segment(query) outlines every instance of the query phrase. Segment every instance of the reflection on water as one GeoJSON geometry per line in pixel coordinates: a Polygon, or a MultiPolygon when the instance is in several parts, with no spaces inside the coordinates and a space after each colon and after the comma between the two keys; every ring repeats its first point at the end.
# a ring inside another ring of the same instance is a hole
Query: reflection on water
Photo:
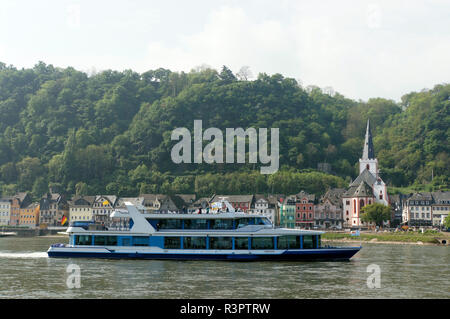
{"type": "Polygon", "coordinates": [[[413,298],[449,298],[450,270],[450,247],[402,245],[364,244],[363,248],[350,262],[243,262],[112,260],[88,259],[48,259],[45,252],[52,243],[68,241],[65,237],[57,238],[40,237],[30,238],[11,238],[0,238],[0,298],[201,298],[413,298]],[[70,264],[78,264],[81,270],[81,289],[68,289],[66,283],[68,274],[65,268],[70,264]],[[378,264],[381,269],[381,289],[369,289],[366,284],[369,274],[366,267],[371,264],[378,264]]]}

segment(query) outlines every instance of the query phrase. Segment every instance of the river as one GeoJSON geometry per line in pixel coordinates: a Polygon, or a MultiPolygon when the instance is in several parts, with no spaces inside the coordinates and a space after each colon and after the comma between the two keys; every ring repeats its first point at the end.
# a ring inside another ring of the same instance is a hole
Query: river
{"type": "Polygon", "coordinates": [[[248,262],[125,260],[75,259],[55,259],[47,257],[46,251],[52,243],[67,243],[67,237],[33,237],[29,238],[11,237],[0,238],[0,298],[203,298],[408,298],[450,298],[450,246],[434,246],[375,244],[364,243],[361,251],[348,262],[248,262]],[[75,283],[71,278],[72,272],[67,272],[67,267],[72,264],[78,265],[80,272],[80,287],[69,288],[67,282],[75,283]],[[371,284],[379,282],[379,288],[368,286],[368,277],[375,275],[371,267],[380,268],[379,281],[370,280],[371,284]]]}

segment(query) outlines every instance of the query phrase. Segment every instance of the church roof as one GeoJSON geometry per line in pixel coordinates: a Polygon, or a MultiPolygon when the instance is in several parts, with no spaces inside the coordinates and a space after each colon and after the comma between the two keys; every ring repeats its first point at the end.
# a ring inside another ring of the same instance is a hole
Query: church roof
{"type": "Polygon", "coordinates": [[[343,195],[343,197],[373,197],[373,190],[371,186],[366,182],[365,181],[361,181],[359,185],[355,185],[350,187],[343,195]]]}
{"type": "Polygon", "coordinates": [[[362,181],[366,182],[368,185],[372,187],[376,181],[376,178],[366,167],[362,173],[350,184],[350,187],[354,186],[358,186],[362,181]]]}
{"type": "Polygon", "coordinates": [[[372,135],[370,127],[370,122],[368,118],[367,125],[365,139],[362,158],[364,160],[370,159],[374,159],[375,157],[374,148],[373,146],[372,135]]]}

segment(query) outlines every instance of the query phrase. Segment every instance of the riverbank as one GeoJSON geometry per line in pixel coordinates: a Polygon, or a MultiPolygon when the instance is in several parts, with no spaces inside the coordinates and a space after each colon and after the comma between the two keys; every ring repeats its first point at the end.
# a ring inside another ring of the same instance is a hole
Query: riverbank
{"type": "Polygon", "coordinates": [[[54,229],[45,229],[35,228],[19,227],[4,226],[0,227],[0,233],[2,233],[15,234],[9,236],[24,237],[35,237],[40,236],[59,235],[58,233],[65,231],[65,229],[60,229],[62,228],[57,227],[54,229]]]}
{"type": "Polygon", "coordinates": [[[449,245],[450,237],[450,233],[440,232],[427,232],[423,233],[417,232],[402,232],[390,233],[386,232],[378,233],[361,233],[360,236],[351,236],[351,234],[345,233],[333,233],[329,232],[322,235],[322,241],[327,242],[333,241],[334,242],[362,242],[369,243],[392,244],[407,244],[430,245],[449,245]]]}

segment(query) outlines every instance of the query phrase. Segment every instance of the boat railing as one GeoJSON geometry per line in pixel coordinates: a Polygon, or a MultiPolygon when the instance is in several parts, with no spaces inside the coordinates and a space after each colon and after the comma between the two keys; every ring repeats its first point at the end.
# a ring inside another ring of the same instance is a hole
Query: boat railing
{"type": "Polygon", "coordinates": [[[115,226],[114,226],[107,227],[107,230],[110,231],[128,231],[132,228],[128,227],[115,226]]]}
{"type": "Polygon", "coordinates": [[[55,243],[57,244],[52,244],[51,247],[58,248],[62,248],[66,247],[66,244],[60,243],[55,243]]]}

